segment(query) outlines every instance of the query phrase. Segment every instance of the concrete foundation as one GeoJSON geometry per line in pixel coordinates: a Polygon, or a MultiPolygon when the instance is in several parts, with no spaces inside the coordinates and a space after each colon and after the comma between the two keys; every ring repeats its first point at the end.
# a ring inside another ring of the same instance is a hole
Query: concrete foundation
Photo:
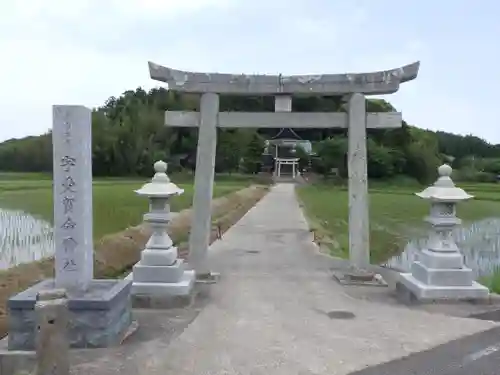
{"type": "MultiPolygon", "coordinates": [[[[70,348],[91,348],[108,347],[120,344],[132,324],[132,314],[130,294],[131,288],[131,282],[127,280],[92,280],[88,289],[84,294],[76,296],[68,293],[69,321],[69,332],[70,348]]],[[[55,285],[54,280],[50,279],[41,282],[26,290],[10,298],[8,302],[8,322],[9,326],[8,345],[9,350],[35,350],[36,319],[34,309],[37,293],[42,290],[54,289],[55,285]]]]}
{"type": "Polygon", "coordinates": [[[193,293],[193,289],[195,282],[195,270],[185,270],[183,260],[178,260],[173,266],[143,266],[139,263],[134,266],[133,272],[128,275],[125,279],[133,282],[131,291],[132,295],[132,306],[138,308],[172,308],[181,307],[191,304],[193,293]]]}
{"type": "MultiPolygon", "coordinates": [[[[454,273],[447,274],[440,280],[442,281],[446,279],[460,285],[453,285],[441,283],[443,285],[428,284],[416,278],[417,273],[405,273],[400,275],[400,282],[398,286],[398,296],[401,297],[404,292],[409,292],[413,295],[410,299],[416,298],[419,302],[429,302],[439,300],[484,300],[488,298],[489,294],[489,289],[474,281],[465,284],[469,277],[467,270],[465,268],[464,273],[460,274],[453,270],[454,273]]],[[[434,270],[427,270],[427,273],[422,272],[422,276],[432,274],[434,270]]],[[[442,276],[437,273],[437,279],[442,276]]]]}

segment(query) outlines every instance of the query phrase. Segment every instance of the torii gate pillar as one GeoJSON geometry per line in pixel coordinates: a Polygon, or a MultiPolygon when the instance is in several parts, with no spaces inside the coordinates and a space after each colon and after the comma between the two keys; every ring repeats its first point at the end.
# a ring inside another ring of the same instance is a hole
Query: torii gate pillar
{"type": "Polygon", "coordinates": [[[349,259],[351,264],[356,268],[364,269],[370,264],[369,233],[369,203],[368,186],[367,165],[366,102],[364,95],[359,93],[355,93],[348,98],[348,171],[349,209],[349,259]]]}
{"type": "Polygon", "coordinates": [[[217,139],[217,122],[219,110],[219,94],[209,92],[202,94],[200,104],[200,123],[197,148],[195,179],[193,202],[193,212],[191,222],[191,228],[189,240],[189,246],[188,263],[192,266],[196,273],[198,279],[210,279],[212,274],[210,270],[207,258],[207,251],[210,244],[210,236],[212,223],[211,218],[211,205],[213,194],[213,185],[215,169],[215,163],[217,139]]]}

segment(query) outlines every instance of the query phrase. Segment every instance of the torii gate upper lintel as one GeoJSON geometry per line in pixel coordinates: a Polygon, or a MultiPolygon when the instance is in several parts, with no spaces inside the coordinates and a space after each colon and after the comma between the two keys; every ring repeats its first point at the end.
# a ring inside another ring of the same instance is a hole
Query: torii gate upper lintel
{"type": "Polygon", "coordinates": [[[397,68],[378,72],[364,73],[325,74],[313,75],[293,75],[289,76],[277,75],[256,75],[217,73],[208,73],[190,72],[173,69],[149,62],[150,75],[152,79],[167,83],[170,90],[185,92],[198,93],[214,92],[220,94],[261,95],[286,94],[296,94],[307,93],[313,95],[338,95],[356,93],[368,95],[390,94],[398,91],[400,84],[415,79],[419,72],[420,62],[419,61],[397,68]]]}
{"type": "Polygon", "coordinates": [[[200,112],[184,111],[167,111],[165,115],[166,126],[200,127],[199,132],[193,203],[193,218],[189,242],[189,261],[195,270],[198,277],[211,276],[207,258],[211,228],[211,210],[216,148],[216,127],[334,128],[348,128],[349,223],[349,258],[354,268],[366,269],[370,262],[368,200],[367,163],[366,128],[390,128],[401,127],[402,113],[366,113],[365,95],[391,94],[399,90],[400,84],[415,79],[419,73],[420,61],[399,68],[369,73],[354,73],[286,76],[280,75],[247,75],[189,72],[171,69],[149,62],[149,67],[151,78],[168,84],[168,90],[201,94],[200,112]],[[329,95],[343,95],[348,102],[348,113],[296,113],[292,111],[292,94],[329,95]],[[275,112],[219,112],[219,94],[246,95],[275,95],[275,112]]]}

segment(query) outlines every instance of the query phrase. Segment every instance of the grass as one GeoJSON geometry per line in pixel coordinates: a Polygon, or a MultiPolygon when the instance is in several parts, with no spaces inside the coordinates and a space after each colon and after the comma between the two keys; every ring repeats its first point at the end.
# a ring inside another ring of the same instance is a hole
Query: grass
{"type": "MultiPolygon", "coordinates": [[[[418,189],[406,187],[398,188],[394,186],[388,186],[384,189],[382,185],[378,184],[370,190],[370,239],[371,263],[380,263],[402,251],[407,241],[417,233],[421,233],[427,227],[422,219],[428,214],[429,203],[414,195],[418,189]]],[[[306,213],[312,223],[313,228],[322,243],[328,247],[332,255],[344,258],[348,258],[348,193],[346,188],[323,184],[302,186],[298,191],[298,195],[305,207],[306,213]]],[[[500,208],[500,184],[469,184],[463,187],[470,194],[475,195],[476,199],[461,203],[458,207],[458,215],[464,222],[499,216],[500,208]]]]}
{"type": "MultiPolygon", "coordinates": [[[[98,239],[107,234],[113,233],[138,224],[142,221],[142,216],[148,211],[148,199],[137,195],[134,191],[142,186],[145,181],[116,180],[100,179],[94,181],[93,196],[94,239],[98,239]]],[[[53,223],[53,197],[51,180],[32,180],[28,178],[24,180],[4,180],[0,179],[0,208],[21,210],[53,223]]],[[[179,186],[185,190],[184,194],[172,198],[171,211],[179,211],[192,205],[193,184],[180,184],[179,186]]],[[[227,180],[216,183],[214,187],[214,197],[218,197],[240,189],[248,185],[249,179],[236,181],[227,180]]]]}
{"type": "Polygon", "coordinates": [[[478,282],[489,288],[489,290],[495,293],[500,294],[500,268],[497,268],[491,276],[485,277],[479,279],[478,282]]]}
{"type": "Polygon", "coordinates": [[[52,180],[52,178],[51,174],[47,173],[20,172],[0,172],[0,181],[5,181],[3,180],[12,181],[20,181],[33,180],[37,181],[42,180],[52,180]]]}

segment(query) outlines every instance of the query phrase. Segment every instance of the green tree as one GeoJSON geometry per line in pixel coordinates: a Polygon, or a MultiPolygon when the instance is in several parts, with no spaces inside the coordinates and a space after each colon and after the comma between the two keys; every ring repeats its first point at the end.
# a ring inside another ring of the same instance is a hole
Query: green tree
{"type": "Polygon", "coordinates": [[[218,134],[216,161],[216,172],[221,172],[225,171],[230,173],[238,170],[239,164],[242,157],[241,137],[238,137],[237,130],[229,129],[231,130],[219,129],[218,134]]]}
{"type": "Polygon", "coordinates": [[[410,133],[412,139],[409,145],[404,150],[405,153],[406,165],[404,172],[408,175],[413,177],[422,183],[430,183],[435,179],[437,167],[443,162],[439,157],[437,140],[434,134],[417,128],[412,128],[410,133]]]}
{"type": "Polygon", "coordinates": [[[327,177],[331,173],[332,169],[338,169],[340,176],[347,176],[346,162],[347,148],[347,140],[342,137],[333,137],[320,142],[316,146],[317,157],[315,161],[315,169],[320,173],[327,177]]]}
{"type": "Polygon", "coordinates": [[[298,167],[301,171],[308,168],[311,159],[309,154],[302,147],[298,146],[295,151],[295,156],[299,159],[299,163],[298,167]]]}
{"type": "MultiPolygon", "coordinates": [[[[199,95],[174,92],[156,88],[148,91],[138,88],[109,98],[101,107],[95,108],[92,114],[92,144],[93,174],[99,176],[150,175],[152,163],[160,158],[179,167],[194,168],[197,149],[197,128],[170,128],[164,125],[164,110],[199,110],[199,95]]],[[[390,177],[401,173],[429,183],[435,178],[437,165],[453,157],[453,166],[467,179],[490,179],[499,172],[500,145],[494,145],[472,135],[462,136],[444,132],[435,132],[410,126],[403,121],[402,127],[395,129],[368,129],[368,172],[371,177],[390,177]]],[[[269,139],[276,135],[277,129],[264,128],[260,129],[219,129],[216,162],[217,172],[230,172],[237,169],[243,159],[242,169],[254,173],[259,170],[264,139],[269,139]]],[[[50,130],[42,135],[8,140],[0,144],[0,170],[26,172],[52,172],[52,143],[50,130]]],[[[335,167],[344,178],[347,174],[346,154],[347,148],[346,129],[294,129],[301,138],[313,141],[318,155],[312,161],[314,171],[327,175],[335,167]]],[[[272,111],[274,107],[273,97],[221,95],[221,111],[272,111]]],[[[339,97],[305,96],[294,98],[292,110],[307,112],[332,112],[345,110],[345,102],[339,97]]],[[[389,102],[379,99],[369,99],[366,103],[368,112],[390,112],[396,110],[389,102]]],[[[298,149],[297,154],[301,159],[301,168],[306,164],[306,156],[298,149]]]]}
{"type": "Polygon", "coordinates": [[[397,171],[396,159],[396,155],[392,149],[378,144],[372,139],[368,139],[367,144],[367,149],[368,157],[367,168],[368,176],[372,178],[386,178],[391,177],[395,175],[397,171]]]}
{"type": "Polygon", "coordinates": [[[243,157],[243,168],[244,172],[252,174],[258,173],[260,169],[262,155],[264,148],[264,140],[257,132],[253,132],[248,143],[247,143],[243,157]]]}

